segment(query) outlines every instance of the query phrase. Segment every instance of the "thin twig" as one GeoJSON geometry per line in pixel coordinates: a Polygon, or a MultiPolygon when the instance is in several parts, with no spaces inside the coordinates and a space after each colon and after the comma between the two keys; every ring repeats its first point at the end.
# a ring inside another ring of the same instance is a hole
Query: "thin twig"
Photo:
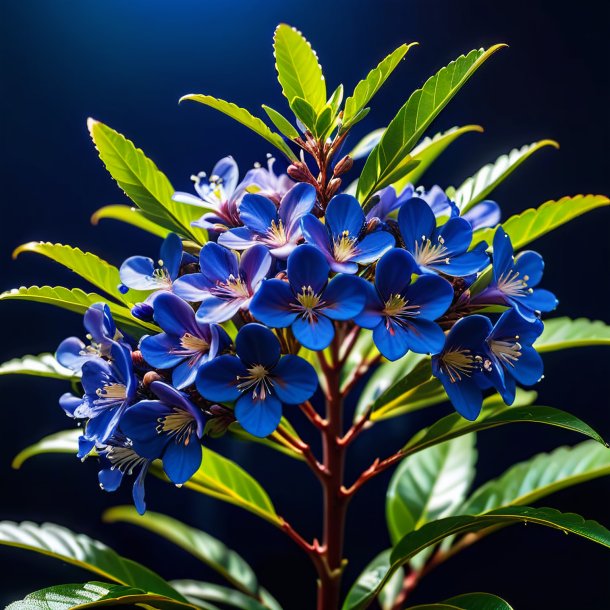
{"type": "Polygon", "coordinates": [[[349,488],[345,488],[344,492],[346,496],[351,496],[368,481],[400,461],[405,456],[404,452],[401,450],[382,460],[376,458],[373,462],[358,478],[349,488]]]}
{"type": "Polygon", "coordinates": [[[326,420],[319,415],[309,400],[305,402],[300,404],[300,408],[310,422],[316,427],[320,430],[324,430],[327,427],[328,423],[326,420]]]}

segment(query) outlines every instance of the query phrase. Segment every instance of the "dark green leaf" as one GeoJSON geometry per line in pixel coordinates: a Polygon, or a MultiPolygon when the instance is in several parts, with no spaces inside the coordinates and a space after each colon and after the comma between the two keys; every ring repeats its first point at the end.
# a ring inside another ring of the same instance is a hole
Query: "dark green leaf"
{"type": "Polygon", "coordinates": [[[214,584],[191,580],[176,580],[171,583],[175,588],[191,602],[197,604],[201,602],[214,602],[242,610],[266,610],[269,608],[261,602],[239,591],[234,590],[214,584]]]}
{"type": "Polygon", "coordinates": [[[480,592],[476,592],[459,595],[451,598],[442,603],[450,604],[463,610],[513,610],[512,606],[498,596],[492,594],[480,592]]]}
{"type": "Polygon", "coordinates": [[[317,115],[315,109],[304,98],[297,97],[292,100],[291,107],[295,115],[301,122],[313,135],[317,135],[316,127],[317,115]]]}
{"type": "Polygon", "coordinates": [[[577,347],[597,345],[610,345],[610,326],[599,320],[594,321],[584,318],[572,319],[565,317],[550,319],[544,319],[544,331],[535,344],[536,350],[542,353],[577,347]]]}

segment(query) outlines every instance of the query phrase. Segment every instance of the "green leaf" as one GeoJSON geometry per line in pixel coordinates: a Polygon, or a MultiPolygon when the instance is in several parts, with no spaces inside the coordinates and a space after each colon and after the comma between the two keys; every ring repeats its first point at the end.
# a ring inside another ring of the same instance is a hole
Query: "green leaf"
{"type": "Polygon", "coordinates": [[[335,90],[329,99],[327,103],[331,108],[334,116],[338,114],[339,110],[339,106],[340,106],[343,99],[344,92],[344,88],[341,83],[335,90]]]}
{"type": "Polygon", "coordinates": [[[214,584],[191,580],[176,580],[171,583],[176,589],[190,601],[195,604],[202,602],[216,602],[233,608],[237,608],[241,610],[267,610],[268,606],[239,591],[234,590],[214,584]]]}
{"type": "Polygon", "coordinates": [[[463,418],[457,413],[453,413],[440,419],[429,427],[417,432],[403,449],[405,456],[462,435],[512,423],[538,423],[545,424],[584,434],[598,442],[605,445],[604,441],[597,432],[572,414],[551,407],[541,406],[524,406],[510,407],[502,406],[487,406],[476,421],[470,421],[463,418]]]}
{"type": "Polygon", "coordinates": [[[460,128],[455,127],[447,131],[439,133],[430,138],[424,138],[412,151],[412,157],[420,162],[418,166],[393,185],[397,193],[402,191],[408,184],[419,185],[422,176],[432,164],[446,149],[451,144],[458,138],[465,133],[474,132],[483,133],[483,128],[477,125],[468,125],[460,128]]]}
{"type": "Polygon", "coordinates": [[[194,606],[163,596],[148,593],[136,588],[97,582],[90,582],[81,584],[75,584],[57,585],[31,593],[21,600],[7,605],[6,610],[57,610],[83,609],[113,606],[130,607],[131,605],[144,604],[162,610],[194,608],[194,606]]]}
{"type": "Polygon", "coordinates": [[[486,483],[471,494],[459,509],[460,514],[479,514],[499,507],[522,504],[530,504],[557,491],[598,477],[610,475],[610,449],[593,441],[585,441],[573,447],[561,447],[550,453],[541,453],[529,460],[514,465],[499,477],[486,483]]]}
{"type": "Polygon", "coordinates": [[[143,152],[121,134],[102,123],[93,119],[88,119],[89,131],[100,157],[108,171],[128,197],[140,208],[147,219],[163,227],[180,234],[199,243],[206,243],[207,235],[204,230],[191,227],[191,223],[200,217],[201,211],[196,207],[173,201],[174,189],[169,180],[143,152]]]}
{"type": "Polygon", "coordinates": [[[470,532],[475,532],[491,527],[500,527],[520,523],[533,523],[557,529],[566,533],[572,533],[598,543],[606,547],[610,547],[610,531],[595,521],[589,520],[585,521],[581,516],[570,513],[562,513],[550,508],[508,507],[477,516],[461,515],[446,518],[426,524],[419,529],[406,535],[392,550],[389,569],[376,583],[371,579],[369,592],[363,594],[356,604],[348,605],[344,610],[357,610],[365,608],[369,605],[396,569],[405,564],[413,557],[428,547],[437,544],[447,537],[470,532]]]}
{"type": "Polygon", "coordinates": [[[354,119],[358,114],[370,101],[398,65],[410,49],[418,43],[403,44],[395,50],[378,64],[375,68],[370,71],[365,79],[361,80],[356,86],[351,96],[346,99],[343,118],[343,129],[347,129],[355,123],[354,119]]]}
{"type": "Polygon", "coordinates": [[[268,106],[263,104],[262,107],[271,121],[272,121],[275,126],[282,134],[290,139],[294,139],[299,138],[299,134],[295,127],[281,114],[279,112],[268,106]]]}
{"type": "Polygon", "coordinates": [[[121,293],[117,288],[122,284],[118,269],[96,255],[89,252],[84,252],[78,248],[57,243],[43,242],[30,242],[20,246],[13,251],[13,258],[24,252],[33,252],[47,257],[66,267],[119,301],[128,304],[143,301],[151,292],[130,290],[127,296],[121,293]]]}
{"type": "Polygon", "coordinates": [[[114,582],[139,588],[145,591],[167,596],[175,600],[186,601],[172,586],[151,570],[133,561],[123,557],[102,543],[83,534],[76,534],[65,528],[55,524],[46,523],[41,525],[29,522],[16,523],[3,520],[0,524],[0,545],[19,548],[36,552],[82,568],[114,582]]]}
{"type": "Polygon", "coordinates": [[[360,603],[369,596],[371,591],[389,571],[390,567],[390,559],[391,549],[387,549],[379,554],[368,564],[349,590],[342,606],[342,610],[350,610],[354,608],[367,606],[359,606],[360,603]]]}
{"type": "Polygon", "coordinates": [[[91,224],[96,225],[103,219],[113,219],[136,227],[159,237],[164,238],[172,231],[148,219],[141,210],[131,206],[117,204],[105,206],[97,210],[91,217],[91,224]]]}
{"type": "Polygon", "coordinates": [[[207,95],[199,94],[189,94],[182,97],[179,101],[190,100],[206,105],[223,113],[252,130],[283,153],[291,160],[295,160],[297,157],[280,135],[274,132],[259,118],[251,114],[248,110],[238,106],[233,103],[207,95]]]}
{"type": "Polygon", "coordinates": [[[80,429],[71,429],[58,432],[47,436],[35,443],[26,447],[16,455],[12,462],[12,468],[18,469],[30,458],[39,455],[51,453],[72,454],[75,456],[78,450],[78,439],[82,432],[80,429]]]}
{"type": "Polygon", "coordinates": [[[105,302],[108,306],[117,325],[126,327],[141,335],[144,329],[155,332],[160,332],[156,326],[133,317],[130,310],[126,307],[110,302],[101,295],[94,293],[86,293],[79,288],[70,289],[59,286],[54,287],[48,286],[32,286],[14,289],[0,293],[0,300],[24,300],[54,305],[82,315],[92,305],[99,302],[105,302]]]}
{"type": "Polygon", "coordinates": [[[473,592],[456,596],[444,601],[443,604],[448,604],[463,610],[513,610],[512,606],[498,596],[492,594],[480,592],[473,592]]]}
{"type": "Polygon", "coordinates": [[[69,380],[78,379],[80,376],[70,369],[64,367],[58,362],[53,354],[47,353],[36,355],[26,355],[20,358],[15,358],[0,364],[0,375],[19,374],[69,380]]]}
{"type": "MultiPolygon", "coordinates": [[[[292,458],[303,461],[304,459],[303,454],[296,450],[290,445],[279,435],[277,430],[268,437],[256,437],[245,431],[238,422],[234,422],[229,425],[228,432],[239,440],[257,443],[278,451],[292,458]]],[[[283,417],[280,427],[284,427],[289,422],[283,417]]]]}
{"type": "MultiPolygon", "coordinates": [[[[594,209],[610,205],[610,199],[602,195],[577,195],[573,197],[565,197],[556,201],[548,201],[536,209],[529,209],[519,214],[512,216],[502,223],[502,227],[510,237],[514,248],[518,249],[562,225],[594,209]]],[[[476,231],[473,237],[473,244],[485,241],[491,244],[493,240],[494,228],[488,228],[476,231]]]]}
{"type": "Polygon", "coordinates": [[[286,24],[281,24],[275,29],[274,40],[274,52],[278,77],[284,95],[292,108],[293,99],[297,97],[306,100],[318,113],[326,105],[326,86],[324,77],[316,54],[309,43],[298,30],[286,24]]]}
{"type": "Polygon", "coordinates": [[[417,142],[434,119],[465,83],[484,62],[503,45],[496,45],[487,50],[473,50],[467,55],[458,58],[429,79],[422,88],[415,91],[399,111],[382,136],[381,140],[371,152],[365,164],[358,185],[358,197],[363,203],[376,191],[398,180],[407,173],[403,167],[417,142]]]}
{"type": "Polygon", "coordinates": [[[502,155],[494,162],[484,166],[478,172],[468,179],[457,189],[453,199],[462,213],[467,211],[476,204],[482,201],[525,161],[538,150],[548,146],[559,148],[559,144],[552,140],[546,139],[524,146],[519,149],[514,149],[507,154],[502,155]]]}
{"type": "Polygon", "coordinates": [[[369,133],[361,139],[351,151],[350,150],[349,156],[356,160],[367,156],[380,140],[386,128],[379,128],[369,133]]]}
{"type": "Polygon", "coordinates": [[[584,318],[572,319],[565,317],[550,319],[545,319],[543,333],[535,343],[535,347],[538,352],[550,352],[569,348],[598,345],[610,345],[610,326],[599,320],[595,321],[584,318]]]}
{"type": "Polygon", "coordinates": [[[237,588],[249,594],[257,594],[258,584],[256,576],[252,569],[240,555],[226,547],[222,542],[207,533],[184,524],[177,520],[163,514],[147,511],[144,515],[140,516],[133,506],[118,506],[107,510],[102,517],[103,521],[110,523],[123,522],[139,526],[159,535],[180,547],[209,566],[224,577],[227,581],[237,588]]]}
{"type": "Polygon", "coordinates": [[[318,136],[316,129],[317,114],[315,110],[308,101],[300,97],[296,97],[292,101],[291,107],[295,115],[301,122],[314,136],[318,136]]]}
{"type": "Polygon", "coordinates": [[[403,460],[392,477],[386,495],[386,520],[393,545],[409,532],[419,528],[425,523],[454,514],[456,510],[463,502],[474,477],[476,460],[475,435],[469,434],[430,447],[403,460]]]}
{"type": "MultiPolygon", "coordinates": [[[[258,482],[238,465],[204,446],[202,466],[184,486],[199,492],[238,506],[245,509],[277,526],[281,526],[282,520],[277,514],[273,505],[268,495],[258,482]]],[[[153,472],[159,473],[160,469],[153,467],[153,472]]]]}

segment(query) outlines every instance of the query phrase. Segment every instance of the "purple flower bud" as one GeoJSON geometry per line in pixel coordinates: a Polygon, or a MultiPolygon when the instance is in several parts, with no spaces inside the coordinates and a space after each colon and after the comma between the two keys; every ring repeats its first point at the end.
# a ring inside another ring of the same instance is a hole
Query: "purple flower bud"
{"type": "Polygon", "coordinates": [[[153,316],[154,310],[149,304],[145,303],[138,303],[132,308],[131,312],[133,316],[141,320],[146,322],[150,322],[153,320],[153,316]]]}

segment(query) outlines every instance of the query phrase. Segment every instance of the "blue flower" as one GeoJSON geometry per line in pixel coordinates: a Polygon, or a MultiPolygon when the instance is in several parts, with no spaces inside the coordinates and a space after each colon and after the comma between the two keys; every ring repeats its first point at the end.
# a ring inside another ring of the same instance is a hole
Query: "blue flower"
{"type": "Polygon", "coordinates": [[[265,246],[258,244],[245,251],[240,258],[233,252],[215,243],[208,243],[200,251],[200,273],[183,275],[174,283],[174,293],[188,301],[200,303],[197,313],[197,320],[204,322],[223,322],[232,318],[238,311],[247,309],[251,299],[263,279],[269,272],[273,260],[265,246]]]}
{"type": "Polygon", "coordinates": [[[365,235],[366,225],[366,217],[357,199],[351,195],[341,194],[333,197],[326,208],[325,217],[325,225],[312,214],[305,215],[301,223],[302,229],[306,242],[318,248],[326,258],[332,270],[339,273],[356,273],[358,269],[358,263],[365,264],[371,263],[377,260],[386,252],[394,246],[395,241],[392,235],[384,231],[378,231],[365,235]]]}
{"type": "Polygon", "coordinates": [[[308,349],[317,350],[325,349],[334,338],[334,328],[332,320],[348,320],[353,318],[363,310],[366,296],[366,282],[361,278],[344,274],[338,275],[328,282],[330,268],[323,254],[311,245],[300,245],[288,258],[287,268],[288,282],[277,279],[271,279],[264,281],[252,301],[250,308],[252,315],[265,325],[275,328],[284,328],[290,326],[297,340],[308,349]]]}
{"type": "Polygon", "coordinates": [[[542,278],[544,266],[544,261],[538,253],[533,251],[523,251],[514,258],[512,244],[509,236],[500,225],[494,234],[493,247],[493,276],[491,284],[472,299],[473,304],[496,304],[512,306],[526,319],[532,321],[537,318],[537,312],[546,312],[551,311],[556,308],[558,302],[554,294],[547,290],[536,288],[542,278]]]}
{"type": "Polygon", "coordinates": [[[85,312],[83,320],[84,326],[90,338],[90,345],[87,345],[77,337],[70,337],[61,342],[56,351],[56,358],[61,365],[80,374],[83,364],[89,360],[103,356],[107,357],[110,353],[110,348],[113,343],[122,341],[123,335],[117,329],[107,303],[95,303],[85,312]]]}
{"type": "Polygon", "coordinates": [[[424,200],[414,197],[402,205],[398,214],[398,223],[405,247],[413,256],[420,271],[437,272],[452,276],[464,277],[479,272],[490,263],[486,251],[488,245],[483,242],[468,252],[472,239],[472,229],[469,223],[462,218],[456,217],[451,218],[438,228],[434,212],[424,200]]]}
{"type": "Polygon", "coordinates": [[[121,419],[121,431],[130,439],[134,451],[140,456],[149,460],[161,459],[165,473],[172,482],[179,485],[188,481],[201,465],[202,449],[199,440],[203,435],[205,423],[203,412],[191,402],[186,395],[167,384],[159,381],[153,381],[149,387],[159,400],[142,400],[127,409],[121,419]]]}
{"type": "Polygon", "coordinates": [[[115,342],[110,347],[110,362],[100,358],[91,359],[83,364],[81,381],[85,394],[80,399],[69,393],[64,394],[60,399],[60,405],[69,416],[79,419],[87,419],[84,438],[91,441],[105,442],[114,432],[120,419],[128,405],[134,401],[138,384],[133,372],[131,353],[128,347],[115,342]]]}
{"type": "Polygon", "coordinates": [[[463,218],[469,222],[474,232],[474,230],[496,226],[500,222],[501,216],[501,210],[496,202],[489,200],[485,200],[478,203],[461,215],[463,218]]]}
{"type": "Polygon", "coordinates": [[[377,264],[375,276],[375,285],[367,284],[367,301],[361,314],[354,319],[359,326],[373,330],[373,340],[380,352],[389,360],[398,360],[409,350],[419,353],[439,353],[443,347],[445,336],[440,327],[433,321],[445,313],[453,298],[453,287],[445,280],[435,275],[423,275],[412,283],[412,275],[418,273],[418,266],[409,252],[399,249],[394,249],[384,255],[377,264]]]}
{"type": "Polygon", "coordinates": [[[454,407],[464,418],[473,421],[477,418],[482,408],[483,390],[488,384],[485,379],[487,373],[483,366],[487,362],[487,368],[490,367],[488,348],[486,341],[492,330],[492,324],[486,316],[480,315],[471,315],[457,321],[451,329],[446,338],[445,345],[440,353],[432,357],[432,372],[441,382],[448,396],[454,407]]]}
{"type": "Polygon", "coordinates": [[[428,191],[420,187],[415,191],[414,196],[425,201],[432,211],[437,219],[446,219],[455,217],[460,215],[457,205],[450,199],[442,188],[437,185],[433,185],[428,191]]]}
{"type": "Polygon", "coordinates": [[[145,337],[140,344],[140,350],[148,364],[159,369],[172,369],[172,383],[178,390],[193,384],[199,366],[230,346],[231,340],[223,328],[215,324],[209,325],[196,320],[193,308],[176,295],[169,293],[162,293],[155,299],[155,321],[165,332],[145,337]]]}
{"type": "Polygon", "coordinates": [[[182,247],[182,242],[178,235],[170,233],[161,244],[159,266],[155,267],[154,261],[150,258],[142,256],[133,256],[125,260],[120,268],[120,278],[124,285],[135,290],[142,290],[167,291],[172,289],[173,282],[178,276],[180,269],[183,254],[182,247]]]}
{"type": "Polygon", "coordinates": [[[215,402],[227,402],[236,401],[234,409],[235,417],[245,430],[256,437],[266,437],[278,427],[282,414],[282,404],[299,404],[311,398],[318,385],[317,375],[312,366],[300,357],[293,355],[280,356],[280,343],[271,330],[259,324],[247,324],[240,329],[235,342],[237,356],[223,355],[201,366],[196,379],[196,386],[202,397],[215,402]]]}
{"type": "Polygon", "coordinates": [[[259,165],[248,171],[242,183],[248,193],[255,193],[272,200],[278,205],[284,196],[296,183],[286,174],[276,174],[273,167],[276,159],[270,155],[268,155],[267,169],[259,165]]]}
{"type": "Polygon", "coordinates": [[[311,184],[299,183],[294,186],[284,195],[278,208],[274,202],[258,194],[248,194],[244,196],[239,209],[240,217],[245,226],[236,228],[221,234],[218,239],[219,244],[234,250],[243,250],[257,244],[264,244],[275,258],[286,259],[302,237],[300,222],[301,218],[312,210],[316,200],[316,190],[311,184]]]}
{"type": "Polygon", "coordinates": [[[374,194],[379,199],[370,209],[366,215],[367,221],[377,217],[382,223],[386,221],[392,212],[398,209],[408,200],[414,196],[414,189],[412,185],[408,184],[399,195],[393,186],[388,186],[374,194]]]}

